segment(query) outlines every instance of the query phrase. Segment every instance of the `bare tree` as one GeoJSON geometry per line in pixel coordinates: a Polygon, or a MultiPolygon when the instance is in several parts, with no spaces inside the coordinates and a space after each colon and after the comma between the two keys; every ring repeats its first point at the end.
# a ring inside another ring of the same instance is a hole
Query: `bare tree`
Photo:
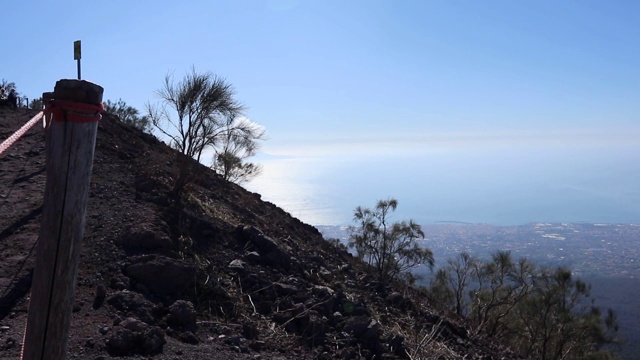
{"type": "Polygon", "coordinates": [[[349,247],[356,249],[357,255],[369,264],[375,267],[381,280],[385,282],[394,279],[402,279],[411,280],[411,274],[407,271],[419,265],[425,264],[432,268],[434,264],[433,252],[429,249],[421,247],[416,240],[425,237],[420,225],[412,220],[390,223],[390,213],[396,209],[398,204],[397,199],[379,200],[374,209],[357,207],[354,212],[354,221],[359,225],[351,228],[349,247]]]}
{"type": "MultiPolygon", "coordinates": [[[[184,155],[200,162],[203,152],[210,147],[214,152],[213,168],[222,173],[225,179],[240,182],[249,180],[260,172],[260,167],[254,164],[242,162],[248,157],[255,155],[258,140],[263,140],[265,132],[263,128],[241,116],[245,107],[235,99],[235,92],[232,86],[224,79],[209,72],[199,74],[194,68],[182,80],[176,83],[170,73],[165,77],[164,86],[156,92],[162,102],[158,105],[147,104],[147,114],[154,126],[164,135],[170,139],[170,144],[184,155]]],[[[173,191],[179,192],[189,181],[192,176],[192,167],[189,162],[182,159],[179,175],[173,191]]]]}
{"type": "Polygon", "coordinates": [[[42,110],[44,105],[42,97],[38,97],[40,98],[33,99],[29,102],[28,107],[31,109],[38,110],[42,110]]]}
{"type": "Polygon", "coordinates": [[[238,183],[242,183],[250,180],[261,173],[261,167],[257,164],[246,162],[243,160],[255,155],[259,147],[257,140],[265,140],[265,130],[260,126],[243,117],[239,117],[230,120],[227,124],[226,129],[220,137],[219,145],[216,149],[216,153],[213,161],[212,168],[222,176],[226,180],[238,183]]]}
{"type": "Polygon", "coordinates": [[[7,93],[12,89],[17,90],[16,86],[14,82],[10,82],[4,79],[3,78],[0,82],[0,87],[5,89],[6,93],[7,93]]]}
{"type": "Polygon", "coordinates": [[[193,68],[182,81],[174,82],[172,74],[165,76],[164,86],[156,92],[161,100],[160,106],[147,103],[147,113],[153,124],[160,132],[169,138],[172,146],[185,155],[199,161],[203,152],[206,148],[215,146],[221,135],[226,132],[229,119],[233,119],[241,114],[244,108],[234,97],[235,93],[233,87],[222,78],[209,72],[199,73],[193,68]]]}
{"type": "Polygon", "coordinates": [[[438,270],[431,281],[432,296],[437,299],[443,305],[449,307],[454,310],[457,315],[462,316],[467,316],[469,305],[467,297],[467,293],[473,280],[472,275],[472,271],[478,262],[477,258],[472,256],[466,252],[462,252],[455,258],[448,260],[445,267],[438,270]]]}
{"type": "Polygon", "coordinates": [[[120,121],[131,125],[145,132],[150,132],[151,128],[151,122],[148,116],[140,116],[138,109],[128,105],[121,98],[116,101],[108,100],[104,102],[104,112],[109,113],[118,117],[120,121]]]}
{"type": "Polygon", "coordinates": [[[568,359],[614,359],[604,346],[617,343],[618,326],[615,312],[609,309],[605,315],[595,304],[594,299],[590,298],[590,285],[573,277],[570,270],[562,267],[552,268],[538,266],[525,258],[513,259],[510,252],[501,250],[492,254],[489,260],[481,260],[463,252],[456,258],[448,261],[446,265],[437,271],[435,278],[431,281],[430,294],[433,304],[437,307],[454,310],[474,328],[476,334],[481,333],[505,344],[524,358],[545,360],[568,359]],[[469,298],[463,298],[465,292],[469,298]]]}

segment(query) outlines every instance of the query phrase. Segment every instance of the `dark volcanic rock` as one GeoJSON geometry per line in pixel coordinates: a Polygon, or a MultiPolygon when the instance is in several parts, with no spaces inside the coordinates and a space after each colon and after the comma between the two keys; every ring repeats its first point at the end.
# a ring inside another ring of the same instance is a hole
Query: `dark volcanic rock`
{"type": "Polygon", "coordinates": [[[99,284],[96,288],[96,294],[92,305],[93,309],[97,309],[101,307],[105,300],[107,293],[106,288],[103,284],[99,284]]]}
{"type": "Polygon", "coordinates": [[[108,351],[111,355],[122,356],[139,354],[144,355],[153,355],[161,352],[163,346],[166,342],[163,331],[159,327],[151,326],[138,320],[132,318],[128,318],[120,324],[120,328],[116,330],[113,334],[106,339],[105,344],[108,351]]]}
{"type": "Polygon", "coordinates": [[[186,289],[193,286],[194,279],[196,274],[196,268],[192,265],[187,264],[182,261],[162,256],[151,256],[137,259],[134,263],[126,267],[125,272],[130,278],[142,284],[152,292],[160,294],[180,294],[186,289]]]}
{"type": "Polygon", "coordinates": [[[147,300],[140,294],[130,291],[124,290],[116,293],[107,300],[108,304],[128,315],[136,315],[137,318],[147,323],[152,324],[156,322],[154,315],[154,309],[155,305],[151,302],[147,300]]]}
{"type": "Polygon", "coordinates": [[[119,274],[111,278],[109,283],[111,288],[118,290],[122,290],[127,289],[130,287],[130,278],[122,274],[119,274]]]}
{"type": "Polygon", "coordinates": [[[129,227],[122,236],[118,239],[117,243],[127,249],[132,250],[155,251],[160,251],[162,252],[171,250],[173,246],[172,242],[168,235],[164,232],[156,229],[156,226],[149,224],[136,224],[129,227]]]}
{"type": "Polygon", "coordinates": [[[176,300],[168,309],[167,322],[170,326],[184,329],[192,331],[196,329],[196,324],[197,314],[192,303],[188,301],[182,300],[176,300]]]}
{"type": "Polygon", "coordinates": [[[303,334],[306,338],[308,344],[313,347],[322,345],[325,343],[326,339],[325,340],[326,332],[328,327],[325,319],[316,314],[314,314],[309,317],[308,325],[303,330],[303,334]]]}
{"type": "Polygon", "coordinates": [[[292,256],[278,242],[262,233],[262,231],[253,226],[245,226],[240,228],[241,232],[243,238],[253,244],[261,256],[261,260],[265,263],[272,266],[287,269],[291,268],[292,256]]]}
{"type": "Polygon", "coordinates": [[[346,322],[344,326],[343,331],[351,334],[355,337],[359,337],[365,334],[372,320],[369,316],[355,316],[349,318],[346,322]]]}

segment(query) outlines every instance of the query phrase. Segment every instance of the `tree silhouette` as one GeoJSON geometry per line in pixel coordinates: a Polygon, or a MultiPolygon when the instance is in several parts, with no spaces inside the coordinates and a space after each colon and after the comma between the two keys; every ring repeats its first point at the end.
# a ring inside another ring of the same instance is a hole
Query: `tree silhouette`
{"type": "Polygon", "coordinates": [[[0,82],[0,87],[5,89],[6,93],[10,93],[8,92],[12,89],[17,90],[16,86],[14,82],[10,82],[8,81],[3,78],[0,82]]]}
{"type": "Polygon", "coordinates": [[[227,124],[226,131],[222,133],[214,158],[212,168],[222,176],[226,180],[238,183],[242,183],[250,180],[261,173],[261,167],[257,164],[246,162],[245,159],[255,155],[258,148],[257,140],[263,140],[265,132],[263,128],[245,118],[238,117],[232,120],[232,123],[227,124]]]}
{"type": "Polygon", "coordinates": [[[449,310],[466,319],[477,333],[483,333],[506,344],[520,355],[528,359],[614,359],[613,354],[602,349],[603,345],[615,343],[618,328],[615,313],[610,309],[604,315],[590,297],[590,285],[573,277],[570,270],[562,267],[552,268],[540,267],[524,258],[515,261],[509,251],[497,251],[487,260],[482,261],[463,253],[438,270],[430,285],[430,294],[434,304],[443,310],[449,310]]]}
{"type": "MultiPolygon", "coordinates": [[[[203,152],[207,149],[212,149],[214,154],[213,168],[223,172],[223,176],[228,180],[247,180],[259,172],[258,166],[242,164],[245,158],[254,154],[257,147],[256,140],[264,140],[264,130],[254,124],[241,118],[244,108],[235,98],[235,92],[232,86],[224,79],[209,72],[199,73],[193,68],[180,82],[175,82],[171,74],[165,77],[164,86],[156,92],[162,102],[158,105],[147,104],[147,113],[153,124],[162,134],[169,138],[171,146],[186,156],[200,162],[203,152]]],[[[174,191],[179,191],[188,183],[192,172],[190,162],[180,159],[181,169],[174,191]]]]}
{"type": "Polygon", "coordinates": [[[183,80],[176,83],[171,74],[165,77],[164,86],[156,92],[162,103],[158,106],[147,104],[148,115],[159,131],[170,139],[172,146],[185,155],[199,161],[205,149],[216,145],[222,135],[227,129],[227,124],[244,110],[243,106],[234,99],[235,93],[231,85],[222,78],[210,73],[198,73],[192,68],[191,72],[187,74],[183,80]]]}
{"type": "Polygon", "coordinates": [[[29,102],[28,107],[35,110],[42,110],[44,105],[42,97],[38,97],[40,98],[33,99],[29,102]]]}
{"type": "Polygon", "coordinates": [[[434,262],[432,251],[419,246],[417,240],[424,237],[424,233],[419,225],[412,220],[390,223],[389,214],[396,210],[398,203],[396,199],[379,200],[374,209],[357,207],[354,212],[354,220],[358,225],[351,228],[349,247],[355,248],[359,257],[376,268],[380,280],[385,281],[400,278],[411,280],[411,275],[407,271],[421,264],[426,264],[432,269],[434,262]]]}
{"type": "Polygon", "coordinates": [[[466,252],[462,252],[458,257],[448,260],[446,268],[439,268],[431,282],[432,292],[437,298],[437,302],[443,306],[453,309],[458,316],[467,316],[470,309],[470,300],[467,293],[473,280],[473,269],[477,267],[478,259],[472,256],[466,252]]]}
{"type": "Polygon", "coordinates": [[[148,116],[140,116],[139,111],[135,108],[126,104],[121,98],[116,101],[108,100],[104,102],[104,112],[109,113],[117,117],[121,121],[131,125],[147,133],[151,131],[151,122],[148,116]]]}

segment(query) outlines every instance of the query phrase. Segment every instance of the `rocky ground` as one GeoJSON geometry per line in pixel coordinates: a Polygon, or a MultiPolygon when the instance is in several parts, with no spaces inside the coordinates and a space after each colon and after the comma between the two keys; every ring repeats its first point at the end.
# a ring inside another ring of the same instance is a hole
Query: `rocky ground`
{"type": "MultiPolygon", "coordinates": [[[[107,115],[100,121],[68,350],[69,358],[88,359],[134,358],[169,359],[510,359],[510,353],[488,340],[473,336],[463,327],[432,311],[423,293],[400,284],[390,285],[379,284],[366,266],[345,251],[324,240],[316,229],[303,223],[281,209],[237,185],[226,182],[201,164],[191,164],[195,175],[181,197],[171,193],[180,167],[187,163],[165,144],[107,115]]],[[[20,359],[37,241],[46,241],[45,236],[38,240],[45,180],[44,130],[38,125],[0,157],[0,359],[20,359]]],[[[13,110],[0,107],[0,141],[4,140],[36,113],[25,109],[13,110]]]]}

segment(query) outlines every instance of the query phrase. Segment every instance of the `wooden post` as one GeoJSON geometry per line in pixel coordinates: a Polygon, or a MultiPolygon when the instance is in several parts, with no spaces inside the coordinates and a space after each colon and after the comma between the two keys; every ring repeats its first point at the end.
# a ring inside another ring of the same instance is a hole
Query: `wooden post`
{"type": "MultiPolygon", "coordinates": [[[[51,122],[46,134],[47,178],[46,182],[41,230],[39,235],[36,261],[23,348],[23,360],[61,360],[66,358],[67,344],[81,244],[84,229],[86,208],[98,125],[98,121],[76,122],[56,118],[51,122]]],[[[56,83],[53,95],[55,101],[66,101],[96,105],[102,102],[103,88],[90,82],[77,80],[61,80],[56,83]]]]}

